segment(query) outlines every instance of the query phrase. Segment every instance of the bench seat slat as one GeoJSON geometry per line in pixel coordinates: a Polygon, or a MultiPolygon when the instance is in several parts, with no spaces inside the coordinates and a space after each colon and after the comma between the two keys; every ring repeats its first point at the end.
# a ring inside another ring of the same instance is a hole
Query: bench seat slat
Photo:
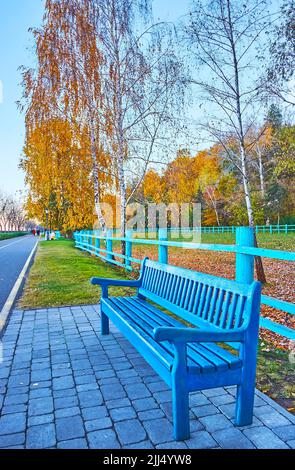
{"type": "MultiPolygon", "coordinates": [[[[238,357],[232,355],[219,346],[208,348],[202,344],[190,343],[187,348],[188,368],[191,372],[200,373],[209,373],[226,370],[230,368],[235,369],[241,366],[241,362],[238,357]]],[[[152,338],[152,334],[154,328],[160,326],[169,326],[184,327],[182,323],[155,308],[151,308],[149,303],[140,299],[134,298],[123,298],[119,297],[112,300],[129,317],[148,335],[152,338]]],[[[162,347],[174,357],[173,347],[169,343],[165,342],[162,347]]]]}
{"type": "MultiPolygon", "coordinates": [[[[212,362],[216,365],[218,370],[224,370],[229,368],[234,369],[241,367],[242,363],[239,357],[234,355],[224,348],[213,343],[200,343],[196,344],[189,344],[188,347],[200,352],[200,350],[208,355],[208,354],[213,353],[215,357],[210,356],[212,362]]],[[[185,325],[183,323],[171,316],[169,316],[169,322],[167,318],[167,314],[158,309],[149,303],[136,297],[130,297],[125,300],[148,315],[150,310],[155,315],[159,317],[160,321],[163,326],[169,326],[182,327],[185,325]]]]}
{"type": "MultiPolygon", "coordinates": [[[[117,297],[115,301],[125,313],[127,316],[137,323],[140,328],[148,335],[153,339],[153,330],[155,327],[162,326],[164,322],[157,322],[150,316],[142,314],[138,308],[133,308],[126,302],[126,298],[117,297]]],[[[215,369],[213,364],[208,361],[204,360],[200,357],[197,363],[196,358],[191,356],[193,355],[188,353],[187,362],[189,370],[197,369],[198,372],[214,372],[215,369]]],[[[162,347],[166,352],[171,354],[172,358],[174,357],[174,353],[173,346],[166,342],[161,343],[162,347]]],[[[167,322],[167,327],[172,325],[167,322]]]]}
{"type": "MultiPolygon", "coordinates": [[[[188,345],[187,350],[187,357],[188,361],[187,364],[189,369],[195,369],[197,366],[198,372],[208,373],[216,371],[216,365],[214,362],[200,354],[197,348],[194,348],[188,345]]],[[[133,311],[136,315],[140,315],[142,319],[149,317],[150,319],[149,323],[150,323],[152,329],[151,331],[152,333],[153,329],[159,326],[176,326],[168,320],[170,319],[166,314],[166,320],[161,319],[154,314],[150,311],[140,314],[141,309],[138,304],[133,311]]],[[[171,350],[173,355],[174,355],[173,347],[168,343],[164,343],[169,350],[171,350]]],[[[177,326],[183,326],[181,323],[177,326]]],[[[128,300],[124,299],[127,300],[126,304],[128,304],[128,300]]]]}

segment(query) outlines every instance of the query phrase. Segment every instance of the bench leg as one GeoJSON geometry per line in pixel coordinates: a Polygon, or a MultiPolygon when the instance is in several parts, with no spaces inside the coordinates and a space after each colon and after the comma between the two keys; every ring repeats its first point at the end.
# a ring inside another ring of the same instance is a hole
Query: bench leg
{"type": "Polygon", "coordinates": [[[186,344],[184,343],[174,344],[175,352],[175,358],[172,371],[172,395],[173,415],[174,435],[174,439],[178,441],[184,440],[190,438],[189,415],[189,393],[187,389],[187,385],[186,344]]]}
{"type": "Polygon", "coordinates": [[[239,385],[237,389],[237,394],[236,411],[235,422],[237,426],[247,426],[252,424],[253,418],[254,394],[254,389],[250,390],[247,384],[243,385],[239,385]]]}
{"type": "Polygon", "coordinates": [[[177,441],[181,441],[190,438],[189,415],[189,395],[187,391],[182,387],[178,384],[174,383],[172,389],[173,413],[174,439],[177,441]]]}
{"type": "Polygon", "coordinates": [[[255,390],[255,364],[252,371],[250,367],[245,367],[242,376],[242,383],[237,386],[236,411],[235,414],[235,424],[238,426],[247,426],[252,424],[253,418],[253,413],[255,390]]]}
{"type": "Polygon", "coordinates": [[[105,313],[101,312],[101,335],[108,335],[109,333],[109,319],[105,313]]]}

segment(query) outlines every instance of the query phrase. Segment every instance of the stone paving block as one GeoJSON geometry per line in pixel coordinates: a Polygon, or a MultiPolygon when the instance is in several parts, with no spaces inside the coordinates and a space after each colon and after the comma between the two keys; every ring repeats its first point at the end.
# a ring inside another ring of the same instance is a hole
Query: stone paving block
{"type": "Polygon", "coordinates": [[[102,393],[105,401],[116,399],[118,399],[126,397],[126,393],[124,389],[120,383],[115,384],[105,385],[104,385],[100,387],[102,393]]]}
{"type": "Polygon", "coordinates": [[[28,393],[25,394],[7,395],[4,402],[5,405],[14,405],[23,404],[28,402],[28,397],[29,397],[28,393]]]}
{"type": "Polygon", "coordinates": [[[65,408],[78,406],[78,399],[76,395],[72,395],[74,396],[67,396],[58,398],[54,398],[54,405],[56,409],[61,409],[65,408]]]}
{"type": "Polygon", "coordinates": [[[191,433],[202,430],[204,430],[204,426],[198,419],[194,419],[190,417],[190,429],[191,433]]]}
{"type": "Polygon", "coordinates": [[[73,416],[75,417],[59,418],[56,419],[56,433],[58,441],[62,441],[84,437],[85,433],[82,418],[79,416],[73,416]]]}
{"type": "Polygon", "coordinates": [[[123,398],[106,401],[106,404],[109,410],[123,407],[127,407],[131,405],[131,404],[130,400],[127,397],[123,398]]]}
{"type": "Polygon", "coordinates": [[[165,416],[163,412],[160,408],[156,409],[143,411],[138,413],[138,416],[141,421],[152,420],[161,418],[165,416]]]}
{"type": "Polygon", "coordinates": [[[121,447],[119,442],[114,431],[111,429],[105,429],[107,430],[103,430],[91,432],[87,434],[87,438],[89,443],[89,448],[94,449],[117,449],[121,447]]]}
{"type": "Polygon", "coordinates": [[[90,421],[86,421],[85,423],[85,427],[87,432],[95,431],[103,429],[111,428],[112,426],[112,422],[110,418],[106,417],[102,418],[96,419],[90,421]]]}
{"type": "Polygon", "coordinates": [[[172,425],[167,418],[160,418],[160,419],[148,421],[144,421],[143,424],[148,434],[149,438],[155,445],[160,444],[166,442],[170,442],[173,437],[173,429],[172,425]]]}
{"type": "Polygon", "coordinates": [[[88,391],[78,392],[78,396],[81,408],[86,408],[92,406],[97,406],[103,404],[103,398],[101,392],[98,390],[92,390],[88,391]]]}
{"type": "Polygon", "coordinates": [[[88,408],[84,408],[81,410],[84,420],[90,420],[102,418],[108,416],[108,411],[106,407],[106,406],[103,405],[101,406],[92,407],[88,408]]]}
{"type": "Polygon", "coordinates": [[[290,421],[277,411],[271,408],[270,405],[267,405],[256,408],[254,408],[254,414],[267,426],[271,428],[283,426],[286,426],[290,424],[290,421]]]}
{"type": "Polygon", "coordinates": [[[275,434],[284,441],[287,441],[295,439],[295,426],[293,425],[285,425],[287,426],[276,427],[272,429],[275,434]]]}
{"type": "Polygon", "coordinates": [[[201,423],[205,426],[206,430],[211,433],[231,427],[232,427],[232,425],[231,421],[221,414],[217,414],[213,415],[200,418],[201,423]]]}
{"type": "Polygon", "coordinates": [[[200,393],[189,394],[189,401],[190,407],[202,406],[206,405],[210,405],[211,403],[208,399],[208,398],[203,395],[203,394],[199,392],[200,393]]]}
{"type": "Polygon", "coordinates": [[[86,392],[94,390],[98,390],[99,388],[97,384],[98,383],[92,382],[94,383],[89,383],[78,385],[76,387],[77,392],[86,392]]]}
{"type": "Polygon", "coordinates": [[[158,408],[158,405],[154,399],[155,398],[150,397],[150,398],[135,400],[132,403],[136,410],[139,411],[143,411],[150,410],[156,408],[158,408]]]}
{"type": "Polygon", "coordinates": [[[120,441],[122,445],[130,444],[142,441],[146,438],[146,432],[139,420],[135,419],[128,420],[115,423],[116,432],[120,441]]]}
{"type": "Polygon", "coordinates": [[[56,445],[55,425],[52,423],[29,427],[27,433],[26,448],[31,449],[47,449],[56,445]]]}
{"type": "Polygon", "coordinates": [[[31,390],[44,388],[48,388],[52,386],[52,382],[50,381],[43,381],[39,382],[33,382],[30,387],[31,387],[31,390]]]}
{"type": "Polygon", "coordinates": [[[76,407],[72,407],[59,409],[56,410],[55,413],[56,418],[65,418],[80,415],[80,409],[77,405],[76,407]]]}
{"type": "Polygon", "coordinates": [[[158,401],[157,402],[161,404],[162,403],[170,402],[172,399],[172,394],[171,390],[166,391],[158,392],[157,392],[153,394],[154,398],[158,401]]]}
{"type": "Polygon", "coordinates": [[[215,448],[219,445],[216,442],[208,432],[204,430],[202,430],[195,433],[192,433],[190,439],[186,440],[185,442],[189,448],[194,449],[208,449],[215,448]]]}
{"type": "Polygon", "coordinates": [[[289,447],[273,432],[269,429],[265,427],[256,427],[242,431],[250,441],[259,449],[285,449],[289,447]]]}
{"type": "Polygon", "coordinates": [[[31,377],[31,382],[37,382],[50,380],[52,376],[51,374],[51,370],[40,370],[32,372],[31,377]]]}
{"type": "Polygon", "coordinates": [[[150,391],[153,393],[157,392],[170,390],[170,389],[167,384],[163,381],[158,381],[160,382],[152,382],[147,385],[150,391]]]}
{"type": "Polygon", "coordinates": [[[206,416],[215,415],[219,413],[215,406],[213,405],[207,405],[203,406],[200,406],[192,408],[193,413],[194,413],[197,418],[206,417],[206,416]]]}
{"type": "Polygon", "coordinates": [[[75,386],[73,378],[71,375],[69,375],[67,376],[58,378],[54,378],[53,381],[53,390],[64,390],[73,388],[75,386]]]}
{"type": "Polygon", "coordinates": [[[28,427],[36,426],[45,424],[52,423],[54,420],[54,414],[46,414],[48,415],[33,416],[28,418],[28,427]]]}
{"type": "Polygon", "coordinates": [[[96,383],[96,378],[94,374],[90,375],[75,376],[75,381],[77,385],[88,384],[92,383],[96,383]]]}
{"type": "Polygon", "coordinates": [[[21,369],[17,368],[12,368],[10,374],[11,376],[25,374],[30,374],[30,368],[28,364],[28,368],[22,367],[21,369]]]}
{"type": "Polygon", "coordinates": [[[30,396],[29,394],[30,401],[31,399],[40,398],[49,397],[52,395],[52,391],[50,388],[46,388],[38,389],[38,388],[30,391],[30,396]]]}
{"type": "Polygon", "coordinates": [[[55,399],[61,398],[68,397],[68,398],[76,395],[76,388],[71,388],[73,389],[59,390],[53,392],[54,398],[55,399]]]}
{"type": "Polygon", "coordinates": [[[202,389],[202,393],[207,397],[209,397],[218,396],[223,394],[227,394],[227,392],[224,388],[220,387],[216,388],[209,389],[203,390],[202,389]]]}
{"type": "Polygon", "coordinates": [[[137,383],[136,384],[128,385],[125,386],[125,389],[129,398],[132,400],[140,399],[148,397],[152,396],[151,395],[151,394],[147,387],[143,384],[137,383]]]}
{"type": "Polygon", "coordinates": [[[28,405],[26,404],[19,404],[17,405],[11,405],[3,406],[1,413],[3,415],[8,415],[22,413],[26,413],[27,411],[28,405]]]}
{"type": "Polygon", "coordinates": [[[113,421],[117,422],[119,421],[123,421],[129,419],[136,418],[136,413],[133,407],[129,406],[130,407],[115,408],[111,410],[110,409],[110,414],[113,421]]]}
{"type": "Polygon", "coordinates": [[[85,360],[76,360],[72,361],[72,366],[73,370],[83,370],[87,368],[91,368],[91,364],[89,360],[83,359],[85,360]]]}
{"type": "Polygon", "coordinates": [[[47,414],[51,413],[53,410],[53,398],[51,397],[41,397],[43,398],[38,398],[30,400],[29,405],[29,416],[33,416],[47,414]]]}
{"type": "Polygon", "coordinates": [[[241,431],[236,428],[231,427],[231,428],[220,430],[222,431],[217,431],[212,434],[212,436],[218,443],[223,449],[250,449],[255,448],[253,444],[241,431]]]}
{"type": "Polygon", "coordinates": [[[13,434],[19,433],[25,431],[26,425],[26,414],[24,413],[16,413],[14,414],[9,414],[5,415],[0,418],[0,435],[13,434]]]}
{"type": "Polygon", "coordinates": [[[25,443],[25,433],[15,433],[17,434],[1,435],[0,436],[0,448],[3,449],[10,447],[15,446],[21,445],[25,443]]]}
{"type": "Polygon", "coordinates": [[[28,385],[30,380],[30,375],[28,374],[22,374],[24,375],[10,376],[8,383],[9,387],[17,387],[23,385],[28,385]]]}
{"type": "Polygon", "coordinates": [[[221,395],[210,397],[210,401],[216,406],[218,406],[226,404],[235,403],[236,401],[235,397],[229,394],[221,394],[221,395]]]}
{"type": "Polygon", "coordinates": [[[65,441],[59,442],[57,446],[57,448],[62,449],[88,449],[88,444],[86,439],[78,438],[80,439],[76,439],[65,441]]]}

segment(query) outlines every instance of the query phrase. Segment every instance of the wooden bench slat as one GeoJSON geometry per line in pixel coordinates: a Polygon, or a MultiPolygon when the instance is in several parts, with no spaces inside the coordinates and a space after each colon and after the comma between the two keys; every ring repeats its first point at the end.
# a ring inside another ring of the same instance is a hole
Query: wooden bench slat
{"type": "MultiPolygon", "coordinates": [[[[123,303],[123,298],[118,297],[116,300],[121,306],[125,313],[139,326],[140,330],[144,332],[153,338],[153,332],[154,328],[161,325],[161,323],[150,316],[142,314],[139,309],[134,307],[130,306],[127,301],[123,303]]],[[[197,354],[193,356],[191,352],[188,352],[187,363],[188,368],[196,369],[200,372],[206,373],[215,371],[214,365],[197,354]]],[[[164,350],[171,354],[172,357],[174,357],[174,350],[172,345],[167,342],[160,343],[164,350]]],[[[172,326],[167,321],[167,326],[172,326]]]]}
{"type": "MultiPolygon", "coordinates": [[[[241,366],[241,362],[239,358],[233,355],[221,347],[216,345],[211,348],[207,347],[203,343],[196,345],[192,343],[188,343],[188,354],[192,351],[197,353],[199,358],[199,355],[206,359],[206,356],[214,366],[216,370],[225,370],[229,368],[235,369],[241,366]]],[[[148,302],[131,297],[125,299],[126,305],[132,305],[134,310],[141,310],[143,314],[150,315],[150,313],[158,317],[157,325],[183,327],[183,323],[171,317],[152,306],[148,302]]],[[[198,361],[198,359],[192,355],[190,359],[198,361]]],[[[202,364],[199,364],[202,369],[202,364]]],[[[213,371],[213,370],[210,366],[210,370],[213,371]]]]}

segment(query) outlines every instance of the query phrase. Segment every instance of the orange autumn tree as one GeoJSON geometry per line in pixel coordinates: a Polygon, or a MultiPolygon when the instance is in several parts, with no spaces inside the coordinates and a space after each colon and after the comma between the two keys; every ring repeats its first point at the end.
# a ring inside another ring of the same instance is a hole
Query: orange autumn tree
{"type": "MultiPolygon", "coordinates": [[[[75,187],[77,181],[81,181],[81,173],[85,174],[92,186],[91,191],[86,187],[84,198],[92,197],[87,203],[95,207],[101,226],[106,226],[100,206],[102,196],[112,178],[109,159],[103,150],[100,137],[102,100],[100,69],[104,57],[99,50],[95,26],[96,14],[93,2],[80,0],[46,0],[45,11],[42,29],[33,30],[37,60],[37,70],[23,69],[24,101],[22,105],[26,112],[26,130],[28,143],[47,127],[48,123],[54,120],[67,121],[75,132],[75,136],[70,143],[77,139],[76,145],[80,145],[87,154],[82,156],[82,152],[73,152],[70,157],[76,161],[72,162],[71,173],[67,189],[69,193],[73,192],[71,184],[75,187]],[[85,136],[86,142],[82,143],[81,136],[85,136]]],[[[32,156],[31,152],[26,155],[27,162],[24,166],[29,186],[33,190],[43,182],[39,177],[42,172],[42,165],[38,177],[33,170],[29,161],[32,156]]],[[[68,212],[78,227],[83,219],[84,215],[79,215],[72,204],[68,212]]],[[[47,152],[47,159],[55,159],[56,152],[47,152]]],[[[63,157],[70,151],[70,147],[64,150],[63,157]]],[[[43,171],[45,171],[47,162],[43,159],[43,171]]],[[[72,194],[66,196],[72,201],[72,194]]],[[[85,204],[80,196],[80,203],[85,204]]],[[[58,130],[56,135],[53,142],[58,135],[58,130]]],[[[55,168],[55,162],[51,163],[55,168]]]]}
{"type": "Polygon", "coordinates": [[[51,228],[62,230],[71,230],[92,225],[94,221],[93,206],[93,187],[89,176],[91,172],[92,164],[89,151],[89,137],[86,132],[80,134],[66,121],[55,119],[47,122],[37,127],[31,132],[27,132],[23,158],[20,165],[24,169],[26,176],[26,182],[30,189],[27,205],[27,209],[31,217],[36,218],[45,225],[45,210],[49,209],[49,220],[51,228]]]}

